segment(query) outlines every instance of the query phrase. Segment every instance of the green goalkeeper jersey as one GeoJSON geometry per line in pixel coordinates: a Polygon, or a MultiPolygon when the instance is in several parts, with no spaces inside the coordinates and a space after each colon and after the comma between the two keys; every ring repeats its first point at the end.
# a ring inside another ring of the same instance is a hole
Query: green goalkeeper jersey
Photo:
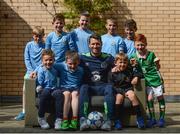
{"type": "Polygon", "coordinates": [[[155,61],[156,59],[156,57],[154,53],[150,51],[148,51],[146,55],[147,56],[142,57],[137,53],[139,52],[134,53],[131,58],[135,58],[138,63],[140,66],[145,78],[146,86],[149,86],[156,87],[162,84],[162,80],[159,72],[156,67],[155,61]]]}

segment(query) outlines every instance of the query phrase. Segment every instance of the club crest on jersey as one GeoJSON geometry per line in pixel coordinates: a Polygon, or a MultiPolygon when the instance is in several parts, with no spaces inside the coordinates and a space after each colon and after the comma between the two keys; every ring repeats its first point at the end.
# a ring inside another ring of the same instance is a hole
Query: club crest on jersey
{"type": "Polygon", "coordinates": [[[101,63],[101,68],[107,68],[107,64],[108,63],[105,62],[101,63]]]}
{"type": "Polygon", "coordinates": [[[94,71],[93,73],[92,71],[92,75],[91,79],[93,82],[97,82],[101,80],[101,77],[99,72],[98,71],[94,71]]]}
{"type": "Polygon", "coordinates": [[[147,73],[146,68],[142,68],[142,71],[145,75],[146,71],[147,73]]]}
{"type": "Polygon", "coordinates": [[[64,45],[68,45],[68,42],[66,41],[63,42],[64,45]]]}
{"type": "Polygon", "coordinates": [[[85,66],[89,66],[89,63],[87,62],[85,62],[85,66]]]}
{"type": "Polygon", "coordinates": [[[117,43],[113,40],[111,44],[111,45],[115,45],[117,43]]]}
{"type": "Polygon", "coordinates": [[[68,45],[68,42],[66,38],[62,38],[61,41],[63,45],[68,45]]]}

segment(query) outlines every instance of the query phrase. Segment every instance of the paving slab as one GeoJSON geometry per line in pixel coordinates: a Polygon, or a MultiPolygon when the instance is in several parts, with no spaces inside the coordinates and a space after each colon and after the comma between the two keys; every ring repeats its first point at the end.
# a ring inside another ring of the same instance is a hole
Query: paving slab
{"type": "MultiPolygon", "coordinates": [[[[12,103],[14,104],[1,104],[0,107],[0,133],[82,133],[80,134],[85,133],[119,133],[180,133],[180,104],[178,103],[167,103],[166,108],[166,114],[165,118],[166,122],[166,127],[164,128],[157,128],[159,127],[144,129],[146,130],[141,130],[135,127],[131,127],[123,128],[123,130],[113,130],[109,132],[98,130],[92,131],[82,131],[84,132],[78,131],[55,131],[53,128],[48,130],[43,130],[39,128],[41,127],[24,127],[24,121],[15,121],[14,118],[21,110],[22,109],[22,105],[20,104],[16,104],[12,103]]],[[[158,112],[158,103],[156,103],[155,106],[156,111],[158,112]]]]}

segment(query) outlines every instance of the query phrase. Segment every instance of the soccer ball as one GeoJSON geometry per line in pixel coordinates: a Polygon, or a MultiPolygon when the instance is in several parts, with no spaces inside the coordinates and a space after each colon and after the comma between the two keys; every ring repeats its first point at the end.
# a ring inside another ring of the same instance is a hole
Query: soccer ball
{"type": "Polygon", "coordinates": [[[97,111],[92,111],[94,112],[89,113],[87,121],[87,123],[91,129],[96,129],[100,128],[103,122],[103,117],[102,113],[101,113],[97,111]]]}

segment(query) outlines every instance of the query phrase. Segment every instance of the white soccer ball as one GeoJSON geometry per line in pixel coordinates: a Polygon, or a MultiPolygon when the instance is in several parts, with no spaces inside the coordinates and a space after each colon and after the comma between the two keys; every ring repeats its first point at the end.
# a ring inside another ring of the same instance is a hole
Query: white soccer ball
{"type": "Polygon", "coordinates": [[[103,117],[102,113],[101,113],[97,111],[92,111],[94,112],[89,113],[87,121],[87,123],[91,129],[99,129],[101,126],[103,122],[103,117]]]}

